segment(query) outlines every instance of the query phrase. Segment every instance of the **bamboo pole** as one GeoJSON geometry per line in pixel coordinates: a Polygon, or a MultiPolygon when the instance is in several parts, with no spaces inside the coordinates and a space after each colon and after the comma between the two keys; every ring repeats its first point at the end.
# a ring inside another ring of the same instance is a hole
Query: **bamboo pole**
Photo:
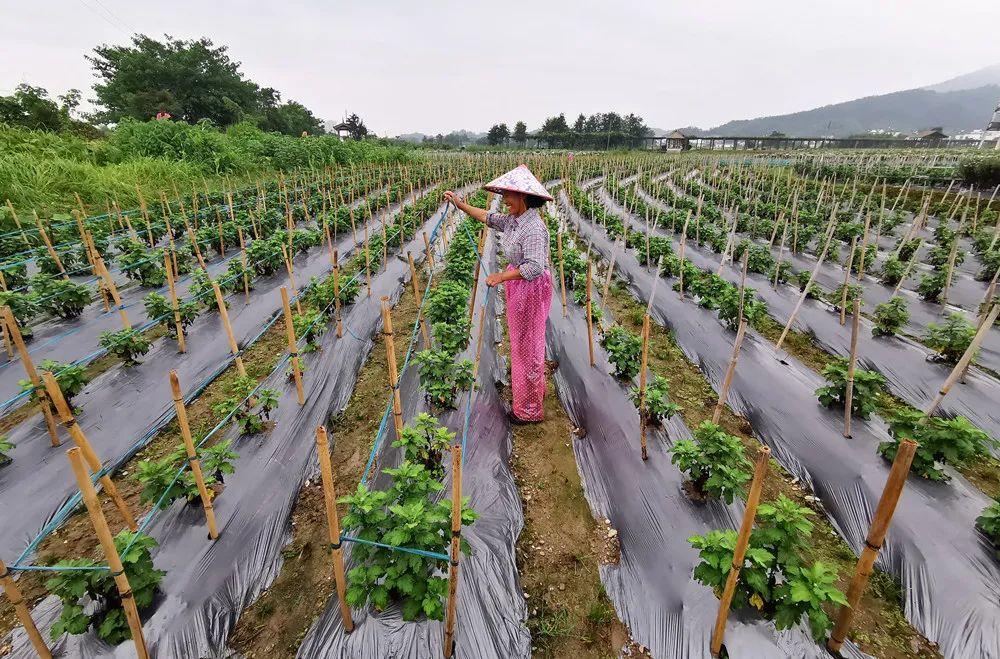
{"type": "MultiPolygon", "coordinates": [[[[954,267],[959,243],[959,237],[957,234],[953,239],[948,259],[947,266],[945,284],[941,295],[940,302],[942,305],[946,303],[948,296],[953,276],[954,267]]],[[[961,233],[961,226],[959,229],[959,233],[961,233]]]]}
{"type": "Polygon", "coordinates": [[[52,655],[37,628],[31,616],[20,589],[11,576],[6,564],[0,559],[0,583],[6,596],[14,610],[19,621],[24,628],[32,645],[40,659],[51,659],[52,655]]]}
{"type": "Polygon", "coordinates": [[[352,632],[354,628],[353,618],[346,600],[346,584],[339,518],[336,505],[335,483],[333,475],[326,429],[323,425],[316,427],[316,437],[317,451],[321,469],[325,508],[328,525],[328,533],[332,558],[334,575],[341,614],[344,624],[346,633],[352,632]]]}
{"type": "Polygon", "coordinates": [[[767,470],[771,451],[768,446],[761,446],[758,452],[754,473],[747,500],[744,516],[740,527],[734,552],[733,561],[720,602],[711,641],[711,651],[714,656],[719,656],[725,633],[725,628],[730,606],[744,561],[759,502],[763,479],[767,470]]]}
{"type": "Polygon", "coordinates": [[[118,310],[122,323],[123,329],[131,329],[131,324],[128,317],[127,312],[123,304],[116,285],[107,268],[102,257],[99,255],[95,254],[97,266],[105,283],[106,288],[110,294],[115,305],[118,310]]]}
{"type": "Polygon", "coordinates": [[[846,322],[846,307],[851,276],[851,271],[857,244],[857,236],[852,237],[850,254],[843,284],[840,305],[840,324],[843,326],[846,322]]]}
{"type": "Polygon", "coordinates": [[[15,318],[9,307],[3,306],[0,310],[5,328],[13,341],[21,360],[22,365],[37,394],[38,398],[52,446],[56,447],[60,445],[56,422],[53,411],[52,402],[43,383],[39,376],[29,352],[26,346],[15,318]]]}
{"type": "MultiPolygon", "coordinates": [[[[75,445],[81,449],[91,471],[95,474],[101,473],[102,467],[101,462],[77,421],[63,395],[53,374],[46,371],[42,375],[46,389],[63,424],[75,445]]],[[[104,490],[112,499],[127,525],[132,531],[136,531],[138,527],[130,510],[114,483],[108,474],[103,474],[99,479],[104,490]]]]}
{"type": "Polygon", "coordinates": [[[302,310],[300,298],[298,294],[291,255],[284,245],[282,245],[282,252],[285,262],[291,288],[296,304],[296,310],[299,315],[302,315],[302,310]]]}
{"type": "Polygon", "coordinates": [[[615,243],[606,275],[602,291],[602,298],[607,298],[613,274],[617,256],[620,250],[624,248],[624,239],[620,237],[615,243]]]}
{"type": "Polygon", "coordinates": [[[341,314],[340,287],[339,280],[339,254],[338,250],[334,250],[333,255],[333,280],[334,294],[335,316],[337,338],[343,338],[343,332],[341,314]]]}
{"type": "Polygon", "coordinates": [[[237,230],[240,247],[240,254],[243,272],[242,277],[246,301],[249,301],[249,267],[246,254],[246,247],[241,227],[237,226],[237,230]]]}
{"type": "Polygon", "coordinates": [[[563,312],[563,317],[567,317],[568,315],[566,287],[563,256],[562,239],[562,231],[557,231],[557,254],[559,261],[559,268],[561,288],[561,300],[563,312]]]}
{"type": "Polygon", "coordinates": [[[859,607],[861,597],[867,585],[875,561],[882,546],[908,475],[917,445],[914,441],[905,438],[900,443],[889,475],[873,517],[861,556],[858,561],[846,595],[848,605],[842,606],[833,631],[827,645],[831,651],[838,654],[852,624],[859,607]]]}
{"type": "Polygon", "coordinates": [[[217,282],[213,281],[212,285],[215,297],[220,314],[230,347],[231,352],[234,357],[238,372],[243,377],[247,376],[246,368],[241,357],[242,353],[236,341],[228,315],[227,307],[220,288],[217,282]]]}
{"type": "Polygon", "coordinates": [[[173,314],[178,344],[179,352],[186,353],[186,345],[183,328],[183,325],[180,313],[178,299],[176,293],[175,283],[170,253],[166,251],[164,253],[164,264],[173,314]]]}
{"type": "Polygon", "coordinates": [[[365,262],[365,267],[367,290],[367,297],[371,297],[372,290],[371,283],[371,260],[369,236],[369,225],[366,223],[364,228],[365,232],[364,240],[365,262]]]}
{"type": "Polygon", "coordinates": [[[650,330],[650,317],[648,313],[644,315],[641,333],[642,339],[641,367],[640,371],[639,394],[640,438],[641,457],[644,461],[648,459],[647,442],[646,432],[648,417],[646,409],[646,402],[645,398],[646,392],[649,338],[650,330]]]}
{"type": "Polygon", "coordinates": [[[399,390],[399,377],[394,342],[394,338],[389,297],[384,295],[381,299],[381,308],[383,323],[383,334],[386,346],[389,381],[392,398],[393,416],[395,429],[397,438],[402,437],[403,424],[401,400],[399,390]]]}
{"type": "Polygon", "coordinates": [[[428,270],[429,272],[433,271],[434,267],[434,263],[433,254],[431,247],[430,242],[428,235],[426,231],[422,231],[423,240],[425,247],[425,251],[427,263],[428,270]]]}
{"type": "Polygon", "coordinates": [[[843,436],[848,439],[851,438],[851,430],[854,382],[857,359],[857,349],[860,326],[861,309],[861,304],[859,299],[855,299],[854,303],[850,354],[847,373],[845,397],[844,426],[843,436]]]}
{"type": "Polygon", "coordinates": [[[981,325],[961,358],[950,373],[938,393],[925,412],[925,416],[929,417],[935,412],[943,399],[969,366],[973,357],[983,341],[988,330],[992,327],[1000,313],[1000,303],[996,303],[986,316],[985,320],[981,325]]]}
{"type": "Polygon", "coordinates": [[[202,255],[199,247],[195,238],[194,232],[190,226],[187,226],[186,229],[192,248],[201,268],[207,273],[207,266],[202,255]]]}
{"type": "MultiPolygon", "coordinates": [[[[684,268],[685,258],[684,258],[686,243],[686,232],[691,215],[691,211],[689,210],[683,226],[681,240],[679,248],[679,296],[682,301],[684,298],[684,268]]],[[[720,262],[720,275],[722,266],[720,262]]],[[[723,254],[723,262],[725,256],[723,254]]]]}
{"type": "Polygon", "coordinates": [[[446,608],[444,647],[444,658],[450,659],[455,651],[454,632],[457,610],[457,590],[459,574],[459,564],[461,539],[462,475],[462,448],[460,444],[452,447],[452,517],[449,572],[449,593],[446,608]]]}
{"type": "Polygon", "coordinates": [[[280,290],[288,346],[299,405],[304,405],[305,401],[300,363],[295,332],[287,288],[282,286],[280,290]]]}
{"type": "Polygon", "coordinates": [[[738,362],[739,355],[742,343],[744,339],[747,326],[747,321],[741,318],[735,339],[732,353],[717,403],[713,412],[712,422],[718,424],[720,418],[728,398],[728,395],[738,362]]]}
{"type": "Polygon", "coordinates": [[[591,367],[595,366],[595,360],[593,336],[592,299],[592,263],[588,260],[587,266],[586,289],[586,314],[589,358],[591,367]]]}
{"type": "Polygon", "coordinates": [[[18,216],[9,198],[6,200],[6,204],[9,210],[22,239],[22,240],[26,247],[31,248],[32,246],[25,232],[18,216]]]}
{"type": "Polygon", "coordinates": [[[203,506],[209,531],[209,537],[213,540],[218,539],[218,533],[211,496],[206,487],[190,429],[186,408],[176,370],[171,370],[169,376],[174,406],[185,449],[203,506]]]}
{"type": "MultiPolygon", "coordinates": [[[[479,279],[481,271],[482,259],[482,255],[484,251],[487,228],[484,226],[480,231],[477,249],[477,257],[475,267],[469,306],[469,318],[470,326],[474,317],[475,301],[477,296],[479,279]]],[[[412,255],[410,258],[412,263],[412,255]]],[[[411,271],[413,270],[411,265],[411,271]]]]}
{"type": "Polygon", "coordinates": [[[775,346],[776,351],[780,349],[791,328],[796,316],[808,294],[810,288],[825,258],[834,233],[837,205],[834,204],[826,234],[824,247],[796,304],[775,346]]]}
{"type": "MultiPolygon", "coordinates": [[[[424,348],[431,349],[431,341],[425,316],[420,311],[422,297],[419,283],[417,279],[417,272],[411,251],[407,251],[407,256],[411,277],[411,281],[420,319],[421,330],[424,348]]],[[[471,306],[474,308],[475,294],[475,287],[473,290],[471,306]]]]}
{"type": "Polygon", "coordinates": [[[80,448],[74,447],[67,452],[76,480],[93,525],[108,562],[111,574],[114,578],[139,659],[149,659],[140,619],[131,588],[106,519],[102,510],[85,464],[84,456],[80,448]]]}
{"type": "Polygon", "coordinates": [[[42,238],[50,257],[55,263],[65,280],[69,280],[69,276],[64,267],[49,238],[37,213],[33,211],[34,218],[39,234],[42,238]]]}

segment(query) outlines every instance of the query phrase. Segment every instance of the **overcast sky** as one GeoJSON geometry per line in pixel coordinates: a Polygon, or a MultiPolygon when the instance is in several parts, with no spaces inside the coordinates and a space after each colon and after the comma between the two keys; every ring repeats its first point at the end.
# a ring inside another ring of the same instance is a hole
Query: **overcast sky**
{"type": "Polygon", "coordinates": [[[804,0],[632,1],[546,0],[497,2],[368,0],[364,2],[191,0],[151,2],[116,0],[0,0],[0,93],[10,93],[20,81],[45,87],[54,95],[76,86],[90,99],[94,80],[84,55],[100,44],[126,42],[134,31],[156,37],[207,38],[227,46],[248,77],[310,107],[321,118],[338,119],[346,112],[357,112],[380,136],[410,132],[439,133],[461,128],[483,131],[495,122],[524,120],[531,130],[552,114],[606,111],[636,112],[653,127],[714,126],[727,120],[785,113],[864,96],[931,84],[1000,61],[1000,0],[817,1],[804,0]]]}

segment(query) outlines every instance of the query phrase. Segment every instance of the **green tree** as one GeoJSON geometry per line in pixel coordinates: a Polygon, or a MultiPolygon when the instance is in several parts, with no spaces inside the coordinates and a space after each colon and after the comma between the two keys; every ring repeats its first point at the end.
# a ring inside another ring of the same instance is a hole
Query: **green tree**
{"type": "Polygon", "coordinates": [[[79,103],[79,90],[72,90],[59,100],[69,99],[61,106],[50,98],[46,89],[22,83],[16,87],[15,92],[10,96],[0,96],[0,122],[35,130],[58,131],[69,127],[70,123],[69,111],[79,103]]]}
{"type": "Polygon", "coordinates": [[[503,144],[510,136],[510,131],[505,123],[492,125],[487,135],[487,143],[494,146],[503,144]]]}
{"type": "Polygon", "coordinates": [[[283,133],[287,135],[298,136],[305,132],[312,135],[321,134],[325,132],[321,121],[305,106],[295,101],[288,102],[266,109],[259,128],[266,131],[283,133]]]}
{"type": "Polygon", "coordinates": [[[104,108],[94,115],[101,122],[116,123],[127,117],[146,120],[164,110],[174,117],[192,124],[206,118],[219,125],[225,126],[261,114],[269,90],[262,90],[239,71],[240,63],[231,59],[225,46],[215,47],[210,39],[187,40],[175,39],[166,34],[162,42],[140,34],[132,37],[132,44],[122,46],[102,45],[94,49],[94,56],[87,56],[100,82],[94,86],[97,103],[104,108]]]}
{"type": "Polygon", "coordinates": [[[347,126],[351,137],[356,140],[364,139],[368,134],[368,130],[363,121],[356,113],[352,113],[344,122],[347,126]]]}
{"type": "Polygon", "coordinates": [[[526,124],[522,121],[518,121],[515,125],[514,131],[512,136],[515,143],[523,147],[526,143],[527,135],[527,129],[526,124]]]}

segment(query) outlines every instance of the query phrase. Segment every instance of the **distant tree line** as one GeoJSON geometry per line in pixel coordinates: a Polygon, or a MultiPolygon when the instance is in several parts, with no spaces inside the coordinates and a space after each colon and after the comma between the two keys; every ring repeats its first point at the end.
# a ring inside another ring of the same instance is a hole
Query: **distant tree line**
{"type": "MultiPolygon", "coordinates": [[[[70,131],[86,136],[97,131],[95,124],[116,124],[128,118],[144,121],[160,116],[193,124],[206,120],[222,129],[238,123],[250,123],[265,131],[297,136],[305,132],[312,135],[325,133],[322,121],[301,103],[293,100],[282,101],[280,92],[274,88],[261,86],[245,77],[238,62],[230,59],[227,46],[214,46],[210,39],[184,40],[166,36],[162,42],[137,33],[129,45],[100,45],[87,58],[100,82],[94,85],[96,112],[79,118],[73,116],[83,96],[76,88],[53,100],[44,88],[20,85],[11,96],[0,96],[0,122],[15,126],[48,131],[70,131]]],[[[351,136],[361,139],[369,133],[360,118],[353,114],[351,136]]]]}
{"type": "Polygon", "coordinates": [[[591,114],[590,116],[579,114],[573,125],[569,125],[564,114],[547,118],[540,129],[534,134],[529,136],[524,121],[517,121],[512,133],[506,123],[495,124],[489,130],[486,140],[488,144],[494,146],[509,145],[524,147],[529,139],[534,139],[539,143],[549,147],[566,148],[588,148],[592,149],[634,147],[640,145],[642,138],[652,135],[652,131],[642,118],[632,113],[623,116],[613,112],[591,114]]]}

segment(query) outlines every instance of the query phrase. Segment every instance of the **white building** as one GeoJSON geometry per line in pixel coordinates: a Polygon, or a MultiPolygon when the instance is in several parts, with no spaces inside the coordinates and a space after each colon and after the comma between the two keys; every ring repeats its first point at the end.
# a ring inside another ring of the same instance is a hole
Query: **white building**
{"type": "Polygon", "coordinates": [[[994,141],[996,150],[1000,150],[1000,102],[999,100],[989,124],[984,131],[982,139],[986,142],[990,141],[994,141]]]}

